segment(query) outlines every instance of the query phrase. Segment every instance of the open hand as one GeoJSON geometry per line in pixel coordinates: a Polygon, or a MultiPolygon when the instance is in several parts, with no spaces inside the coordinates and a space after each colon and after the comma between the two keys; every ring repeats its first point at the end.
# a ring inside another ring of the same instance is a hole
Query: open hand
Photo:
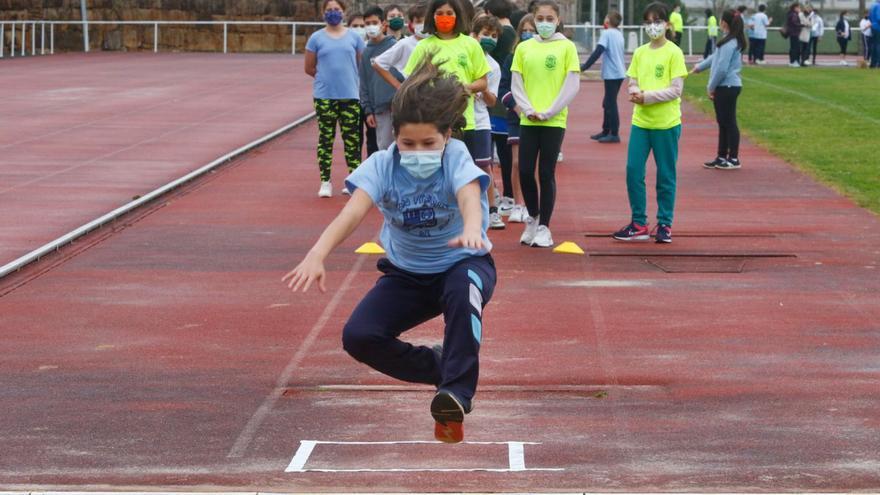
{"type": "Polygon", "coordinates": [[[480,250],[484,248],[484,245],[481,232],[468,233],[466,232],[461,235],[449,241],[448,245],[453,248],[457,247],[476,250],[480,250]]]}
{"type": "Polygon", "coordinates": [[[282,278],[282,282],[287,282],[288,287],[295,293],[302,287],[302,292],[307,292],[311,285],[316,282],[321,292],[326,292],[325,281],[325,269],[322,261],[314,259],[310,253],[304,260],[291,271],[282,278]]]}

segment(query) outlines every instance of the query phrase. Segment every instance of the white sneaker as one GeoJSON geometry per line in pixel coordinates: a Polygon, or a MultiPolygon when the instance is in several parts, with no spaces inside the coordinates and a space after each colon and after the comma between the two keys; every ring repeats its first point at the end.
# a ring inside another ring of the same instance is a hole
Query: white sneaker
{"type": "Polygon", "coordinates": [[[318,195],[321,198],[327,198],[332,197],[332,185],[330,181],[325,181],[327,182],[322,182],[319,190],[318,195]]]}
{"type": "Polygon", "coordinates": [[[513,223],[524,223],[527,216],[527,211],[524,205],[515,205],[512,210],[508,218],[508,222],[513,223]]]}
{"type": "Polygon", "coordinates": [[[811,66],[812,64],[813,63],[809,60],[807,60],[803,62],[803,66],[811,66]]]}
{"type": "Polygon", "coordinates": [[[349,196],[351,195],[351,193],[347,187],[343,187],[341,191],[341,194],[349,196]]]}
{"type": "Polygon", "coordinates": [[[515,205],[513,198],[506,197],[502,197],[500,205],[498,206],[500,214],[503,216],[509,216],[512,212],[515,205]]]}
{"type": "Polygon", "coordinates": [[[789,67],[794,67],[792,68],[800,67],[800,64],[797,62],[793,62],[789,64],[789,67]]]}
{"type": "Polygon", "coordinates": [[[766,63],[766,61],[764,60],[756,60],[756,64],[761,65],[765,65],[766,63]]]}
{"type": "Polygon", "coordinates": [[[503,221],[500,213],[496,211],[497,212],[490,213],[490,219],[489,228],[495,230],[500,230],[505,229],[505,225],[503,221]]]}
{"type": "Polygon", "coordinates": [[[839,65],[843,66],[847,66],[848,64],[845,60],[841,60],[839,63],[839,65]]]}
{"type": "Polygon", "coordinates": [[[563,158],[563,153],[560,151],[557,158],[557,162],[563,162],[564,156],[563,158]]]}
{"type": "Polygon", "coordinates": [[[554,243],[552,238],[551,233],[548,227],[542,225],[538,227],[531,246],[536,247],[541,247],[543,248],[552,247],[554,243]]]}
{"type": "Polygon", "coordinates": [[[520,240],[521,244],[532,245],[533,242],[538,229],[539,217],[532,217],[527,214],[524,219],[525,228],[520,240]]]}

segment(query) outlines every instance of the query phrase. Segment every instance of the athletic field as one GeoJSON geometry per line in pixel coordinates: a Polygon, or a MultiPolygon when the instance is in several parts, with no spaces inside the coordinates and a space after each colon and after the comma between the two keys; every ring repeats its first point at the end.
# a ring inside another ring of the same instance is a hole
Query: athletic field
{"type": "MultiPolygon", "coordinates": [[[[880,161],[877,154],[877,139],[870,139],[880,124],[880,101],[877,97],[877,90],[880,86],[880,73],[850,68],[831,68],[745,67],[743,71],[743,89],[737,111],[741,130],[752,140],[853,199],[859,204],[875,212],[880,212],[880,161]]],[[[709,71],[689,77],[685,89],[688,99],[714,116],[712,104],[705,93],[709,71]]]]}

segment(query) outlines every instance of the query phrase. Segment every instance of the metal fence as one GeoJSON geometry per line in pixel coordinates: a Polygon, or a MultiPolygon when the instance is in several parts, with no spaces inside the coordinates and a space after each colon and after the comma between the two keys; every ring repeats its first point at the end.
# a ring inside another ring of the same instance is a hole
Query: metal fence
{"type": "MultiPolygon", "coordinates": [[[[152,27],[152,52],[158,52],[160,45],[160,29],[170,26],[206,26],[223,27],[222,53],[229,53],[229,27],[244,26],[289,26],[291,36],[290,53],[296,54],[297,38],[300,34],[304,36],[325,25],[320,22],[256,21],[119,21],[97,20],[85,22],[81,21],[49,21],[45,20],[29,21],[0,21],[0,58],[5,57],[6,32],[11,31],[9,57],[55,53],[55,25],[81,26],[83,30],[83,51],[91,50],[85,35],[91,25],[132,26],[152,27]],[[27,48],[27,39],[30,39],[30,54],[27,48]]],[[[602,30],[601,26],[574,24],[565,27],[582,52],[590,52],[595,45],[602,30]]],[[[688,56],[702,54],[707,38],[707,28],[703,26],[685,26],[682,41],[682,48],[688,56]]],[[[624,35],[627,52],[631,52],[645,41],[643,28],[639,25],[620,26],[624,35]]],[[[788,42],[779,35],[780,27],[770,27],[768,35],[766,53],[788,53],[788,42]]],[[[819,44],[819,53],[828,54],[839,53],[836,41],[836,34],[834,28],[827,28],[819,44]]],[[[861,43],[861,32],[853,29],[853,39],[848,50],[852,54],[857,54],[861,43]]]]}

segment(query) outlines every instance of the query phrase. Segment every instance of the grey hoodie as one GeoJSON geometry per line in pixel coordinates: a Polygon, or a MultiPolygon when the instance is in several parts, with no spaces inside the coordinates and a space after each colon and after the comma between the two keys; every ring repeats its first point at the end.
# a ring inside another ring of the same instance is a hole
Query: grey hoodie
{"type": "Polygon", "coordinates": [[[390,110],[391,102],[396,92],[394,88],[381,78],[372,66],[372,59],[380,55],[392,47],[396,42],[393,37],[389,36],[376,43],[369,41],[363,52],[359,69],[360,83],[360,102],[365,115],[383,113],[390,110]]]}

